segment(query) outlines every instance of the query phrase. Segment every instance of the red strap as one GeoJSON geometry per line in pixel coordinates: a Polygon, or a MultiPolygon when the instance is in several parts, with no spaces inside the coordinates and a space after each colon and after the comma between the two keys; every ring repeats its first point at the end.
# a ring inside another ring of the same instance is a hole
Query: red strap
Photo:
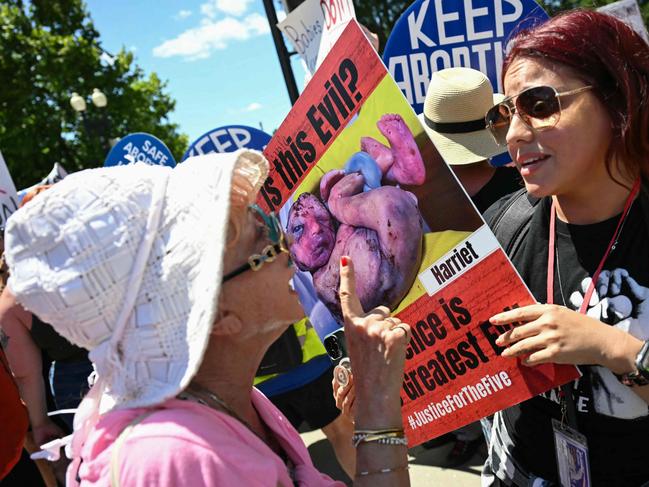
{"type": "MultiPolygon", "coordinates": [[[[614,233],[585,293],[579,312],[585,315],[596,284],[605,262],[618,238],[621,227],[629,212],[632,204],[639,191],[641,182],[638,177],[626,201],[624,209],[621,215],[614,233]]],[[[556,222],[556,204],[554,200],[551,209],[549,235],[547,277],[547,304],[553,304],[554,300],[554,272],[555,254],[556,222]]]]}

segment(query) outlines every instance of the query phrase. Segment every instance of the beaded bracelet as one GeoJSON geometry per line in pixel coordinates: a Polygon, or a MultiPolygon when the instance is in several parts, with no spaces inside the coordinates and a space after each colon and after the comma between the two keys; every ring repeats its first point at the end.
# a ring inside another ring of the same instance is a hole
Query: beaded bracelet
{"type": "Polygon", "coordinates": [[[359,444],[372,442],[386,445],[407,446],[407,440],[404,435],[403,431],[391,431],[393,432],[377,433],[365,433],[357,432],[352,437],[352,443],[354,447],[358,447],[359,444]]]}
{"type": "Polygon", "coordinates": [[[391,428],[389,429],[372,430],[368,429],[357,429],[353,432],[356,434],[376,434],[397,433],[404,434],[404,432],[403,428],[391,428]]]}
{"type": "Polygon", "coordinates": [[[378,474],[383,474],[395,472],[403,470],[409,470],[409,465],[397,467],[391,468],[384,468],[376,470],[369,471],[365,471],[357,472],[355,476],[362,476],[360,477],[378,474]]]}

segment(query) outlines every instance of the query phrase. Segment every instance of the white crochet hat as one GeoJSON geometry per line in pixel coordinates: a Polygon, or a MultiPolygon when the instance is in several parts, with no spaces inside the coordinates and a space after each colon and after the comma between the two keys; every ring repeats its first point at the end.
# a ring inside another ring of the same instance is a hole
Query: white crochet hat
{"type": "Polygon", "coordinates": [[[267,176],[268,164],[260,153],[251,150],[227,154],[212,154],[191,158],[174,168],[141,164],[88,170],[72,174],[14,213],[6,227],[6,256],[11,272],[8,285],[18,301],[74,344],[87,348],[103,383],[101,413],[114,408],[151,406],[171,398],[187,386],[201,363],[215,317],[221,281],[233,169],[242,170],[257,191],[267,176]]]}

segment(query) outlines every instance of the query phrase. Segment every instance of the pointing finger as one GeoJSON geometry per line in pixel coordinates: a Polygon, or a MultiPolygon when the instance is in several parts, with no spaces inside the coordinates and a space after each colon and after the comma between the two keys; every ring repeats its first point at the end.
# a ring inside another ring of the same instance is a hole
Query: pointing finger
{"type": "Polygon", "coordinates": [[[351,260],[348,256],[342,256],[340,262],[340,283],[339,294],[343,316],[347,321],[365,314],[356,292],[355,278],[353,264],[351,260]]]}

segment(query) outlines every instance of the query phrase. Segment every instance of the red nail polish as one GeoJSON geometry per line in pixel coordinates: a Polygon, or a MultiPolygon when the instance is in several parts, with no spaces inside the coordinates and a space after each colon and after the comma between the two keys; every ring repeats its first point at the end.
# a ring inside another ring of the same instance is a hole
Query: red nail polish
{"type": "Polygon", "coordinates": [[[342,256],[341,259],[341,265],[344,267],[346,267],[348,263],[348,258],[346,256],[342,256]]]}

